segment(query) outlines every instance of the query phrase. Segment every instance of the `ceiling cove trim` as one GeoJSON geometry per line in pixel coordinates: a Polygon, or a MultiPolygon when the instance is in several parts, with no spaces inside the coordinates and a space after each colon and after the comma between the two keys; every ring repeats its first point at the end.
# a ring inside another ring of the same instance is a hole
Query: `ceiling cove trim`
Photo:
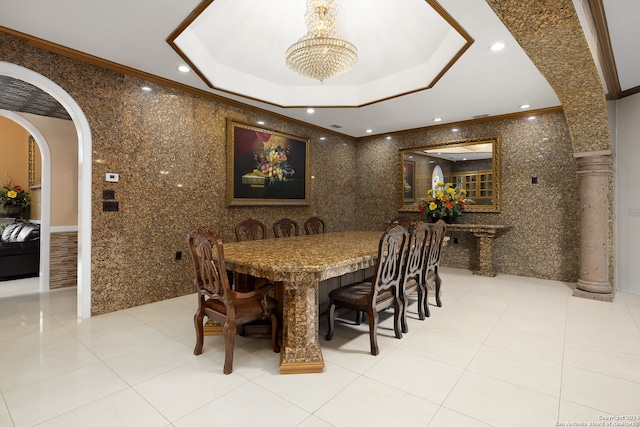
{"type": "Polygon", "coordinates": [[[607,99],[617,99],[620,97],[621,89],[616,65],[610,38],[604,7],[602,0],[586,0],[591,12],[596,32],[600,54],[602,71],[608,91],[607,99]]]}
{"type": "MultiPolygon", "coordinates": [[[[439,4],[437,0],[423,0],[447,22],[466,42],[452,58],[432,80],[423,87],[357,105],[339,105],[316,107],[316,109],[329,108],[358,108],[367,106],[430,89],[438,82],[472,45],[475,41],[467,31],[439,4]]],[[[260,102],[277,107],[286,109],[291,108],[305,108],[309,105],[281,105],[264,99],[253,97],[251,95],[223,89],[217,87],[208,79],[204,75],[177,45],[174,41],[216,0],[203,0],[168,37],[166,41],[187,64],[191,67],[207,86],[218,91],[260,102]]]]}
{"type": "Polygon", "coordinates": [[[601,65],[605,81],[609,92],[607,96],[607,100],[615,100],[639,93],[640,93],[640,85],[623,91],[620,86],[619,77],[611,43],[603,0],[586,0],[592,14],[601,55],[601,65]]]}
{"type": "Polygon", "coordinates": [[[512,119],[552,113],[563,112],[563,108],[560,106],[556,106],[521,112],[517,112],[493,116],[440,124],[392,132],[373,135],[369,135],[357,138],[357,142],[361,142],[382,137],[393,136],[397,136],[424,131],[430,131],[445,128],[449,128],[475,125],[481,123],[512,119]]]}
{"type": "Polygon", "coordinates": [[[56,54],[136,78],[198,96],[235,108],[243,109],[258,114],[321,132],[325,135],[329,134],[354,141],[355,138],[345,134],[321,127],[247,104],[220,96],[212,93],[129,67],[92,55],[33,36],[6,27],[0,26],[0,31],[26,40],[28,45],[56,54]]]}

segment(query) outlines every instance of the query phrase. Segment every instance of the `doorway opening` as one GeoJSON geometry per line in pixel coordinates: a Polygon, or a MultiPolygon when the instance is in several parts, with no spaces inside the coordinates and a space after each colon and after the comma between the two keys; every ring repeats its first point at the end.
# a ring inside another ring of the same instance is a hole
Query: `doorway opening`
{"type": "MultiPolygon", "coordinates": [[[[88,120],[79,106],[67,92],[51,80],[31,70],[11,63],[0,61],[0,74],[24,81],[46,92],[58,101],[67,111],[71,117],[76,130],[78,143],[78,248],[77,281],[77,316],[83,318],[91,317],[91,175],[92,140],[88,120]]],[[[49,147],[42,133],[30,122],[18,114],[5,110],[1,110],[2,115],[20,124],[33,136],[41,151],[43,157],[42,184],[42,227],[41,231],[46,240],[41,242],[41,280],[40,290],[47,289],[49,281],[49,272],[50,206],[50,178],[51,174],[50,153],[49,147]],[[45,172],[45,151],[47,152],[49,163],[45,172]],[[45,210],[47,210],[46,227],[45,231],[45,210]],[[46,266],[42,264],[44,258],[46,266]]]]}

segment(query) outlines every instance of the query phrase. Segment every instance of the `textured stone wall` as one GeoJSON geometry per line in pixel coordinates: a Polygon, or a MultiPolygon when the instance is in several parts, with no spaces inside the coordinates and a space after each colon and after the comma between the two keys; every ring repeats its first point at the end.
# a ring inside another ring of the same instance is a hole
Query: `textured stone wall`
{"type": "MultiPolygon", "coordinates": [[[[600,152],[605,155],[611,150],[611,134],[605,97],[605,90],[572,0],[534,1],[526,2],[515,0],[486,0],[555,91],[563,107],[572,141],[573,149],[576,154],[591,152],[600,152]]],[[[611,174],[608,193],[602,196],[598,210],[602,212],[601,218],[594,224],[597,228],[608,227],[608,249],[601,254],[608,259],[609,269],[608,280],[613,284],[615,262],[614,241],[614,180],[611,174]]],[[[581,262],[588,263],[586,259],[584,253],[581,262]]],[[[587,271],[591,266],[585,265],[587,271]]]]}
{"type": "MultiPolygon", "coordinates": [[[[88,118],[93,138],[92,229],[92,313],[98,314],[178,296],[193,291],[191,267],[185,247],[187,233],[201,224],[216,231],[224,240],[232,241],[234,224],[248,217],[259,219],[269,226],[284,215],[302,223],[308,216],[317,215],[323,217],[330,231],[353,230],[383,230],[390,219],[397,215],[400,179],[398,149],[432,142],[498,135],[502,136],[502,162],[503,210],[502,214],[476,214],[465,216],[463,221],[513,225],[513,229],[497,240],[495,255],[497,272],[503,273],[575,281],[577,268],[578,220],[575,210],[577,179],[567,126],[561,113],[544,115],[532,122],[522,118],[464,126],[455,138],[447,128],[401,134],[390,140],[382,138],[356,142],[346,137],[329,136],[326,141],[319,141],[320,131],[268,116],[266,128],[289,134],[310,138],[311,206],[226,207],[226,119],[253,125],[261,117],[253,109],[244,109],[158,85],[34,48],[21,39],[0,33],[0,59],[30,68],[56,82],[74,98],[88,118]],[[114,190],[121,212],[102,212],[102,193],[104,189],[114,190]],[[103,182],[106,172],[120,173],[120,183],[103,182]],[[145,84],[152,86],[152,93],[143,92],[140,88],[145,84]],[[182,261],[174,261],[176,251],[183,251],[182,261]],[[532,186],[529,179],[538,175],[539,185],[532,186]]],[[[470,268],[474,263],[475,241],[468,236],[460,236],[460,243],[447,248],[445,265],[470,268]]]]}
{"type": "Polygon", "coordinates": [[[191,265],[186,252],[186,235],[199,224],[213,229],[226,241],[234,240],[233,226],[248,216],[260,220],[269,226],[278,219],[287,216],[302,224],[307,217],[315,215],[323,217],[330,231],[349,230],[355,227],[353,212],[356,196],[356,148],[354,140],[329,135],[325,141],[319,141],[320,132],[271,117],[262,117],[252,110],[233,107],[194,95],[158,85],[34,48],[21,39],[0,32],[0,59],[32,69],[57,83],[72,96],[87,116],[93,137],[92,230],[92,313],[99,314],[193,292],[191,265]],[[267,119],[266,128],[310,139],[311,202],[310,206],[226,207],[226,121],[228,117],[239,123],[255,125],[258,119],[267,119]],[[102,212],[102,192],[105,188],[115,190],[115,199],[120,205],[120,212],[102,212]],[[104,178],[106,172],[119,173],[119,183],[105,183],[104,178]],[[184,252],[182,261],[174,261],[177,250],[184,252]],[[144,84],[154,89],[148,93],[141,90],[144,84]],[[161,170],[170,171],[168,175],[159,174],[161,170]]]}
{"type": "MultiPolygon", "coordinates": [[[[401,134],[389,140],[383,138],[360,142],[358,148],[360,198],[357,211],[358,221],[363,227],[380,228],[396,215],[401,183],[398,149],[436,144],[447,141],[452,142],[472,138],[500,135],[502,143],[501,164],[502,213],[464,213],[461,222],[501,225],[512,225],[512,229],[495,240],[494,257],[495,270],[500,273],[568,281],[577,281],[579,262],[579,230],[577,165],[574,159],[571,141],[563,113],[537,115],[533,121],[526,117],[460,126],[459,131],[454,133],[447,127],[401,134]],[[538,177],[538,184],[530,183],[533,176],[538,177]]],[[[442,265],[463,268],[475,269],[477,265],[476,239],[468,233],[448,233],[452,238],[443,255],[442,265]],[[455,236],[457,244],[452,243],[455,236]]]]}

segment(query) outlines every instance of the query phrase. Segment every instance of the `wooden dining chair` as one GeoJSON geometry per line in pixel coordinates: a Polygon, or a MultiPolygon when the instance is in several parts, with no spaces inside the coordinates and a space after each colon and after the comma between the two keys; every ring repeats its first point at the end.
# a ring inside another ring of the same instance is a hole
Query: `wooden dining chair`
{"type": "Polygon", "coordinates": [[[195,275],[194,281],[198,296],[198,308],[194,316],[196,335],[195,355],[201,354],[203,350],[204,332],[204,317],[223,323],[223,331],[225,351],[224,374],[232,373],[235,335],[238,327],[254,321],[271,319],[271,335],[273,351],[278,353],[280,349],[277,339],[278,331],[278,320],[276,315],[277,301],[266,294],[272,289],[272,285],[265,285],[252,292],[235,292],[230,287],[225,265],[223,245],[221,240],[210,231],[201,227],[188,235],[188,245],[193,263],[195,275]]]}
{"type": "Polygon", "coordinates": [[[424,273],[427,292],[425,298],[425,310],[428,317],[430,314],[428,303],[428,288],[435,285],[435,292],[436,304],[438,307],[442,307],[440,292],[442,281],[439,272],[439,265],[441,257],[443,243],[446,235],[447,225],[444,220],[438,220],[431,229],[431,235],[429,249],[429,253],[425,262],[424,273]]]}
{"type": "Polygon", "coordinates": [[[296,236],[300,235],[299,234],[298,223],[288,218],[283,218],[273,223],[273,231],[276,238],[296,236]]]}
{"type": "Polygon", "coordinates": [[[240,222],[236,225],[235,230],[236,239],[239,243],[241,241],[260,240],[267,238],[266,226],[261,222],[254,219],[249,218],[240,222]]]}
{"type": "MultiPolygon", "coordinates": [[[[235,227],[236,242],[245,241],[262,240],[267,238],[266,226],[261,222],[257,220],[249,218],[238,223],[235,227]]],[[[256,278],[248,274],[233,272],[233,286],[236,291],[249,291],[261,286],[268,282],[261,278],[256,278]]]]}
{"type": "Polygon", "coordinates": [[[316,216],[307,219],[304,223],[304,228],[307,235],[316,234],[324,234],[326,231],[326,225],[324,221],[320,218],[316,216]]]}
{"type": "Polygon", "coordinates": [[[405,228],[399,225],[390,229],[381,236],[375,270],[372,282],[358,282],[335,289],[329,293],[329,308],[327,312],[328,325],[327,340],[333,339],[336,307],[342,307],[361,312],[365,312],[369,323],[370,349],[372,355],[379,354],[377,339],[378,313],[393,306],[394,312],[394,330],[396,338],[402,338],[401,323],[401,317],[403,306],[400,291],[404,278],[404,266],[405,256],[408,246],[409,235],[405,228]]]}
{"type": "Polygon", "coordinates": [[[425,313],[427,289],[425,277],[425,264],[429,254],[430,240],[431,235],[429,225],[423,222],[418,222],[411,232],[409,243],[409,248],[405,265],[405,272],[403,284],[401,288],[403,301],[402,326],[402,333],[408,333],[407,316],[407,310],[409,299],[409,295],[416,292],[418,296],[418,313],[420,321],[425,319],[425,313]]]}

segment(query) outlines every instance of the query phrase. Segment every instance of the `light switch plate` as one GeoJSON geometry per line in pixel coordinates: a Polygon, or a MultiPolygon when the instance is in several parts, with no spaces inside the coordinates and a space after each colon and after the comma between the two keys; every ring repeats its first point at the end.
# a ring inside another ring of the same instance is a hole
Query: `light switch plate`
{"type": "Polygon", "coordinates": [[[109,182],[118,182],[119,180],[119,175],[115,173],[107,173],[106,176],[106,181],[109,182]]]}

